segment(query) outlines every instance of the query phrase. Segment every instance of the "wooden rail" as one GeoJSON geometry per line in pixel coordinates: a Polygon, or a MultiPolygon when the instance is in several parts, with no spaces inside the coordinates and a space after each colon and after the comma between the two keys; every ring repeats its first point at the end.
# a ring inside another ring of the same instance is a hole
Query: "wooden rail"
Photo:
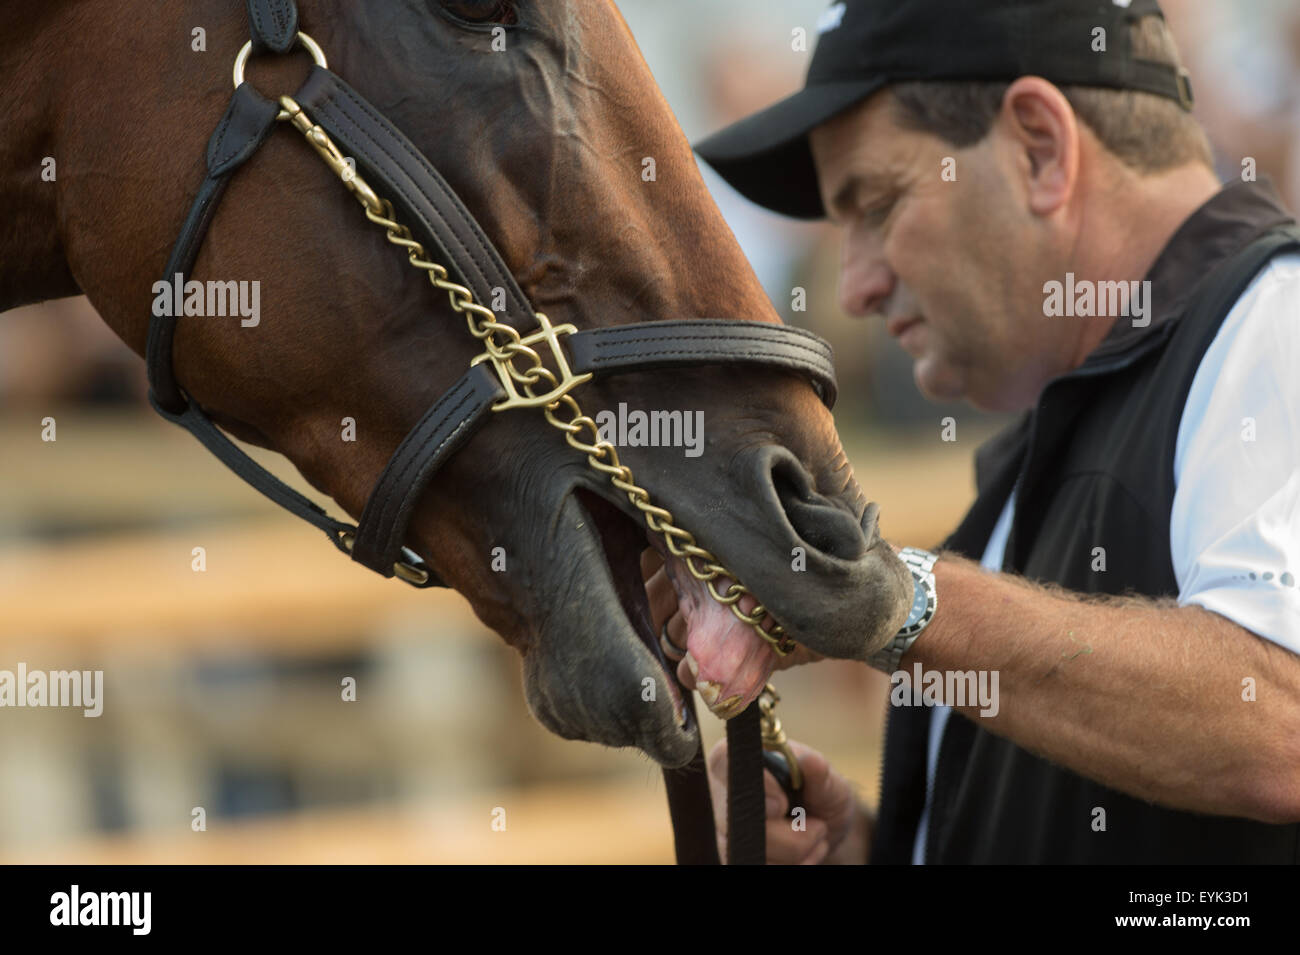
{"type": "MultiPolygon", "coordinates": [[[[171,831],[144,831],[27,848],[10,846],[0,849],[0,865],[37,864],[669,864],[674,861],[666,799],[658,772],[647,766],[644,781],[587,782],[480,791],[469,797],[412,807],[385,807],[303,812],[248,821],[216,820],[203,832],[190,831],[184,819],[171,831]],[[492,824],[496,808],[504,809],[505,830],[493,831],[492,824]]],[[[870,768],[840,762],[837,770],[870,775],[870,768]]]]}
{"type": "Polygon", "coordinates": [[[519,790],[484,791],[471,798],[412,808],[375,808],[303,812],[251,821],[211,820],[207,832],[190,832],[187,820],[180,820],[174,832],[140,831],[126,835],[80,840],[63,845],[0,849],[0,864],[403,864],[672,863],[672,841],[662,783],[649,777],[645,783],[555,785],[519,790]],[[493,810],[504,809],[505,831],[493,831],[493,810]]]}
{"type": "MultiPolygon", "coordinates": [[[[58,444],[19,449],[37,433],[30,420],[0,417],[0,442],[24,462],[0,475],[0,520],[91,520],[130,525],[166,514],[203,518],[191,524],[38,543],[12,539],[0,547],[0,640],[53,640],[96,646],[110,633],[115,645],[180,647],[255,633],[257,645],[278,651],[311,651],[354,636],[381,615],[434,609],[453,632],[483,630],[459,595],[415,590],[356,568],[316,531],[289,518],[237,480],[179,429],[120,415],[99,419],[61,415],[58,444]],[[194,547],[205,548],[206,572],[192,570],[194,547]]],[[[850,459],[859,461],[857,476],[869,496],[881,505],[881,530],[892,540],[932,546],[954,527],[972,497],[968,447],[932,442],[915,449],[881,451],[848,443],[850,459]]]]}
{"type": "Polygon", "coordinates": [[[462,597],[450,591],[417,591],[397,581],[385,580],[351,563],[314,530],[280,518],[263,521],[144,534],[116,535],[77,542],[0,547],[0,642],[54,642],[97,648],[109,643],[120,649],[150,646],[170,652],[216,644],[229,648],[233,642],[278,652],[314,652],[333,649],[339,641],[352,641],[385,618],[406,613],[435,614],[448,634],[486,633],[462,597]],[[205,548],[206,571],[192,570],[192,549],[205,548]]]}

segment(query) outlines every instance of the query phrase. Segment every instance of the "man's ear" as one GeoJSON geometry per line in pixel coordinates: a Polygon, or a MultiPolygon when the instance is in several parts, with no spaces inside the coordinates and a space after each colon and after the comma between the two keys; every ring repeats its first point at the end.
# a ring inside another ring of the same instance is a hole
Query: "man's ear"
{"type": "Polygon", "coordinates": [[[1018,79],[1010,85],[1004,97],[997,123],[1016,149],[1030,210],[1040,216],[1050,215],[1066,204],[1075,189],[1078,173],[1080,141],[1078,122],[1069,103],[1058,88],[1043,78],[1029,76],[1018,79]]]}

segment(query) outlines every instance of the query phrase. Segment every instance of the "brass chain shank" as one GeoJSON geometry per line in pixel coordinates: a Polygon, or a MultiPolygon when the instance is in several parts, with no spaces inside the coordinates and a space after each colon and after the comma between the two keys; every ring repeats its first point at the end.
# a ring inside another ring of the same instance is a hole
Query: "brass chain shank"
{"type": "MultiPolygon", "coordinates": [[[[426,251],[406,227],[395,220],[391,201],[380,198],[356,171],[321,126],[314,124],[292,97],[281,96],[279,119],[290,121],[361,204],[369,221],[384,228],[388,242],[406,250],[409,263],[426,274],[433,287],[447,294],[452,309],[465,317],[469,331],[485,348],[470,364],[490,362],[507,395],[492,406],[495,411],[524,407],[540,407],[548,423],[564,433],[566,442],[585,455],[591,467],[609,478],[611,484],[624,493],[642,515],[649,530],[663,537],[671,554],[682,559],[691,574],[706,585],[711,596],[749,626],[782,657],[797,647],[774,619],[770,631],[763,627],[769,613],[759,603],[748,614],[739,609],[739,601],[750,592],[709,551],[699,546],[690,532],[677,526],[670,511],[652,503],[648,492],[635,483],[631,470],[620,462],[614,445],[600,438],[597,423],[583,412],[570,391],[592,378],[591,373],[574,375],[560,344],[560,338],[577,330],[570,324],[554,326],[544,313],[535,313],[539,330],[524,336],[508,325],[496,321],[494,312],[475,301],[472,290],[451,280],[447,268],[430,260],[426,251]],[[544,345],[556,370],[547,368],[535,347],[544,345]],[[718,579],[730,580],[725,592],[719,592],[718,579]],[[517,368],[516,358],[526,363],[517,368]]],[[[789,764],[793,785],[802,787],[801,771],[774,711],[779,696],[769,683],[759,698],[763,748],[781,752],[789,764]]]]}
{"type": "Polygon", "coordinates": [[[571,324],[553,326],[545,314],[538,312],[539,330],[523,337],[513,327],[496,321],[495,313],[475,301],[472,290],[451,280],[446,268],[428,259],[426,249],[412,235],[409,229],[395,220],[391,201],[379,198],[320,126],[316,126],[293,98],[281,96],[282,115],[293,124],[363,206],[367,219],[384,228],[389,242],[407,251],[409,264],[426,273],[432,286],[446,293],[453,310],[465,316],[469,332],[483,343],[485,350],[470,363],[491,362],[508,396],[492,406],[497,411],[521,407],[541,407],[548,422],[564,433],[568,444],[585,454],[591,467],[607,476],[613,486],[624,492],[653,532],[661,535],[673,555],[681,558],[692,575],[707,586],[709,593],[784,657],[796,646],[773,619],[770,632],[762,624],[769,614],[760,603],[747,614],[739,608],[739,600],[750,592],[709,551],[699,546],[690,532],[677,526],[670,511],[652,503],[648,492],[636,484],[630,468],[620,462],[614,445],[600,438],[597,423],[583,412],[569,391],[592,378],[591,374],[574,375],[560,346],[560,336],[577,331],[571,324]],[[557,371],[547,368],[533,346],[545,344],[557,371]],[[730,580],[726,592],[719,592],[718,578],[730,580]],[[513,363],[521,358],[528,363],[522,370],[513,363]],[[590,441],[580,437],[585,430],[590,433],[590,441]]]}

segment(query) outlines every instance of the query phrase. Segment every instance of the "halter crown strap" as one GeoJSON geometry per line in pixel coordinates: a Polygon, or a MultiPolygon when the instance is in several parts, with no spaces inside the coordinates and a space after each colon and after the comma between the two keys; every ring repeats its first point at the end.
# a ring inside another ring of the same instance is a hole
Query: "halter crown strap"
{"type": "Polygon", "coordinates": [[[522,332],[536,324],[531,305],[507,265],[464,204],[420,150],[375,108],[332,71],[316,65],[295,98],[369,177],[383,184],[385,192],[421,236],[432,242],[455,268],[478,302],[493,302],[496,288],[504,290],[505,305],[496,318],[522,332]]]}
{"type": "Polygon", "coordinates": [[[247,5],[254,53],[284,53],[293,47],[298,30],[298,14],[294,0],[247,0],[247,5]]]}

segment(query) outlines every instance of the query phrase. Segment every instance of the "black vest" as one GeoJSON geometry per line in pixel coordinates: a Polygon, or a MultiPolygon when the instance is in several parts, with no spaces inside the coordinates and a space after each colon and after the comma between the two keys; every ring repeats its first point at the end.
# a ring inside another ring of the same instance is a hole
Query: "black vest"
{"type": "MultiPolygon", "coordinates": [[[[1046,385],[1035,408],[980,449],[976,456],[977,500],[945,547],[978,561],[1013,487],[1017,503],[1002,569],[1080,592],[1177,596],[1170,542],[1175,442],[1193,377],[1228,312],[1270,258],[1300,248],[1300,231],[1267,185],[1236,183],[1223,189],[1183,224],[1151,269],[1150,325],[1140,329],[1123,316],[1082,366],[1046,385]],[[1106,571],[1092,571],[1094,547],[1105,547],[1106,571]]],[[[926,863],[1286,863],[1300,862],[1300,827],[1170,810],[1121,793],[1037,757],[954,712],[944,729],[936,769],[925,856],[926,863]],[[1094,806],[1106,811],[1106,832],[1092,831],[1094,806]]],[[[925,755],[931,709],[924,707],[891,708],[886,736],[882,792],[872,863],[910,863],[919,819],[926,800],[925,755]]],[[[1188,715],[1187,732],[1213,732],[1188,715]]]]}

